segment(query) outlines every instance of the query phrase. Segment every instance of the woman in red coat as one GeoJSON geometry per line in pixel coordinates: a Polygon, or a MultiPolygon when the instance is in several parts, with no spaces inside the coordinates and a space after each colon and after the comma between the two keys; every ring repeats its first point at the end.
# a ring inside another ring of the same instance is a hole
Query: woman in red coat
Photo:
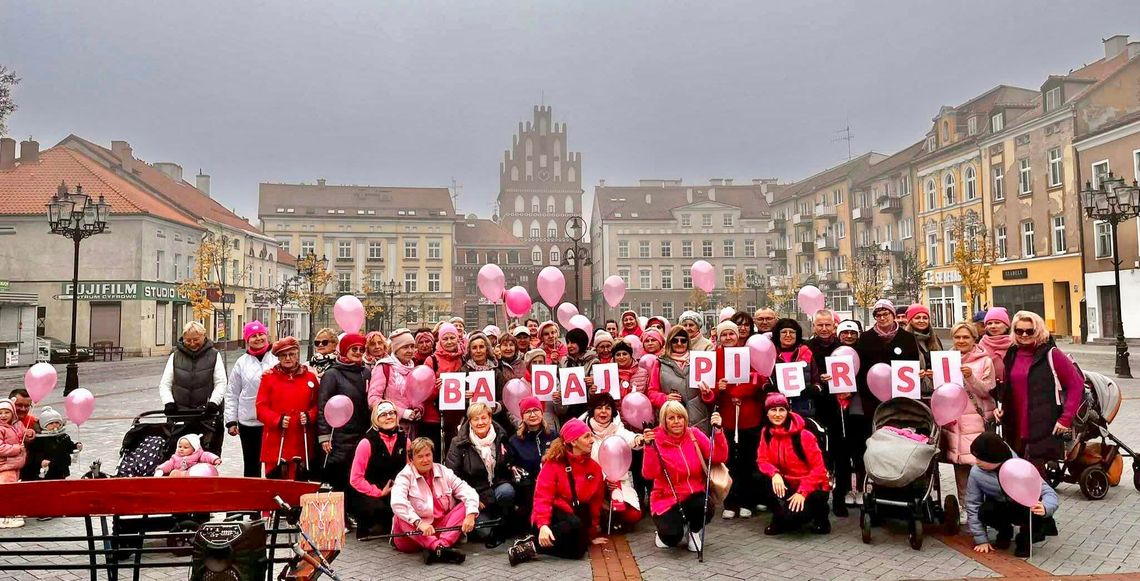
{"type": "Polygon", "coordinates": [[[272,344],[272,352],[280,361],[263,375],[255,405],[257,417],[264,426],[261,454],[261,460],[267,475],[283,460],[289,463],[279,477],[283,479],[298,479],[297,468],[302,465],[310,470],[316,439],[316,424],[319,381],[315,374],[300,363],[300,345],[294,337],[286,337],[272,344]]]}

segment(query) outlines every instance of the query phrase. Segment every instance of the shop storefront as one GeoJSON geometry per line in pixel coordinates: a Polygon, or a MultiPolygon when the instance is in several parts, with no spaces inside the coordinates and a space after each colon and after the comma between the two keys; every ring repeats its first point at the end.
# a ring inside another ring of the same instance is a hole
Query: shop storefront
{"type": "MultiPolygon", "coordinates": [[[[77,342],[91,346],[101,342],[123,347],[126,354],[147,356],[168,353],[179,336],[182,324],[188,320],[188,299],[178,292],[176,285],[169,283],[141,281],[90,281],[79,283],[76,295],[79,301],[77,333],[77,342]]],[[[69,337],[71,304],[73,289],[70,281],[57,286],[59,294],[52,296],[45,313],[46,335],[62,338],[69,337]]]]}
{"type": "MultiPolygon", "coordinates": [[[[1059,337],[1080,338],[1080,314],[1077,309],[1084,294],[1081,282],[1081,265],[1079,256],[1069,256],[995,264],[990,273],[991,288],[989,305],[1006,307],[1011,315],[1017,311],[1026,310],[1039,314],[1044,320],[1049,331],[1059,337]]],[[[1090,327],[1090,336],[1095,330],[1090,327]]]]}
{"type": "Polygon", "coordinates": [[[967,319],[968,308],[964,300],[964,288],[960,285],[961,275],[955,270],[943,270],[926,271],[927,299],[926,303],[931,312],[931,326],[935,328],[948,329],[958,322],[967,319]]]}

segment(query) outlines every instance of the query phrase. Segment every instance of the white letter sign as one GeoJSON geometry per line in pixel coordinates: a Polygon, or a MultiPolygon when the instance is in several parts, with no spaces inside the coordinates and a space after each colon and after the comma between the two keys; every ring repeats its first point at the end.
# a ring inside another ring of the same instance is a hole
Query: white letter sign
{"type": "Polygon", "coordinates": [[[827,373],[830,377],[829,386],[829,392],[833,394],[840,393],[852,393],[856,391],[854,367],[853,357],[849,355],[841,356],[829,356],[825,358],[827,373]]]}
{"type": "Polygon", "coordinates": [[[584,367],[559,368],[559,375],[562,388],[562,405],[585,404],[588,399],[586,392],[584,367]]]}
{"type": "Polygon", "coordinates": [[[557,387],[556,381],[557,375],[557,366],[553,365],[544,364],[531,366],[532,372],[532,382],[534,395],[541,401],[552,401],[554,392],[557,387]]]}
{"type": "Polygon", "coordinates": [[[747,383],[750,378],[750,349],[746,347],[729,347],[724,350],[725,355],[724,372],[725,378],[729,384],[738,384],[747,383]]]}
{"type": "Polygon", "coordinates": [[[786,396],[791,397],[799,396],[806,385],[805,373],[807,362],[800,361],[791,363],[776,363],[774,372],[776,376],[778,390],[786,396]]]}
{"type": "Polygon", "coordinates": [[[439,410],[465,410],[467,403],[466,398],[465,379],[466,373],[440,373],[441,385],[439,399],[439,410]]]}
{"type": "Polygon", "coordinates": [[[891,360],[892,386],[892,397],[906,397],[914,399],[920,399],[920,361],[905,361],[891,360]]]}
{"type": "Polygon", "coordinates": [[[695,389],[699,389],[699,384],[704,383],[707,387],[716,389],[716,351],[690,351],[689,382],[691,388],[695,389]]]}
{"type": "Polygon", "coordinates": [[[931,369],[933,372],[933,386],[937,388],[947,383],[953,383],[965,387],[964,378],[961,370],[962,364],[961,352],[954,350],[936,351],[931,352],[931,369]]]}
{"type": "Polygon", "coordinates": [[[591,369],[595,393],[608,393],[616,400],[620,400],[621,396],[621,387],[617,363],[595,363],[591,369]]]}

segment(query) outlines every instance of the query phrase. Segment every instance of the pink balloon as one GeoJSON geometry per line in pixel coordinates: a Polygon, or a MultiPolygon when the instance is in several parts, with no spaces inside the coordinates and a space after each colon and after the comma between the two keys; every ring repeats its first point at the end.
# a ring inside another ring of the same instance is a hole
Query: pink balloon
{"type": "Polygon", "coordinates": [[[435,388],[436,373],[432,368],[425,365],[419,365],[410,372],[407,378],[407,394],[409,401],[415,405],[421,405],[430,398],[435,388]]]}
{"type": "Polygon", "coordinates": [[[860,358],[857,352],[852,346],[842,345],[834,350],[832,354],[834,356],[850,356],[853,361],[853,372],[857,374],[859,371],[861,363],[860,358]]]}
{"type": "Polygon", "coordinates": [[[756,372],[766,377],[771,377],[773,372],[776,359],[776,350],[775,346],[768,336],[760,335],[752,335],[747,339],[746,344],[750,352],[750,365],[756,372]]]}
{"type": "Polygon", "coordinates": [[[586,332],[587,336],[588,337],[592,338],[593,334],[593,324],[585,315],[577,314],[570,318],[568,329],[580,329],[586,332]]]}
{"type": "Polygon", "coordinates": [[[814,316],[815,312],[823,309],[825,301],[824,295],[817,287],[810,285],[805,285],[799,292],[797,296],[797,300],[800,310],[809,316],[814,316]]]}
{"type": "Polygon", "coordinates": [[[477,284],[481,294],[489,301],[496,304],[501,301],[505,290],[505,276],[501,268],[494,264],[485,264],[479,271],[477,278],[477,284]]]}
{"type": "Polygon", "coordinates": [[[540,271],[537,280],[537,287],[539,294],[547,305],[552,307],[558,303],[565,291],[566,282],[562,271],[553,266],[547,266],[540,271]]]}
{"type": "Polygon", "coordinates": [[[658,356],[653,354],[645,354],[638,360],[638,366],[642,369],[649,371],[658,364],[658,356]]]}
{"type": "Polygon", "coordinates": [[[963,387],[954,383],[946,383],[934,390],[931,399],[931,408],[936,421],[940,426],[945,426],[959,419],[966,410],[968,403],[968,396],[963,387]]]}
{"type": "Polygon", "coordinates": [[[1026,507],[1031,507],[1040,501],[1042,484],[1043,480],[1037,469],[1029,462],[1020,458],[1013,458],[1003,463],[999,471],[999,481],[1002,489],[1009,498],[1026,507]]]}
{"type": "Polygon", "coordinates": [[[532,306],[532,301],[527,290],[520,286],[516,286],[506,291],[505,300],[508,309],[518,317],[529,312],[532,306]]]}
{"type": "Polygon", "coordinates": [[[605,279],[603,286],[603,295],[606,302],[611,308],[616,307],[620,304],[625,295],[627,286],[624,280],[620,276],[612,275],[605,279]]]}
{"type": "Polygon", "coordinates": [[[719,314],[719,323],[730,319],[736,314],[736,310],[730,306],[722,309],[719,314]]]}
{"type": "Polygon", "coordinates": [[[335,395],[327,401],[324,409],[325,419],[328,424],[333,428],[339,428],[348,423],[352,416],[354,411],[354,405],[351,399],[344,395],[335,395]]]}
{"type": "Polygon", "coordinates": [[[69,420],[78,426],[82,426],[92,415],[95,405],[95,399],[92,393],[85,388],[77,388],[68,395],[65,400],[65,411],[69,420]]]}
{"type": "Polygon", "coordinates": [[[631,346],[634,358],[639,360],[644,353],[644,348],[640,338],[635,335],[630,335],[623,338],[623,340],[631,346]]]}
{"type": "Polygon", "coordinates": [[[706,261],[702,260],[695,261],[691,268],[691,276],[695,287],[707,293],[711,293],[715,286],[715,272],[713,266],[706,261]]]}
{"type": "Polygon", "coordinates": [[[866,381],[869,388],[873,395],[881,401],[886,401],[892,399],[891,380],[891,368],[890,364],[884,363],[877,363],[868,370],[866,381]]]}
{"type": "Polygon", "coordinates": [[[621,409],[620,414],[623,421],[628,426],[636,431],[641,431],[648,425],[655,424],[654,420],[652,404],[643,392],[633,391],[622,399],[620,406],[621,409]]]}
{"type": "Polygon", "coordinates": [[[565,302],[558,306],[556,313],[557,318],[562,327],[569,329],[571,318],[579,314],[577,307],[573,303],[565,302]]]}
{"type": "Polygon", "coordinates": [[[215,466],[209,463],[200,462],[190,467],[186,474],[191,477],[216,477],[219,475],[215,466]]]}
{"type": "Polygon", "coordinates": [[[515,378],[508,381],[503,388],[502,401],[510,415],[518,421],[522,421],[520,406],[521,402],[524,398],[529,397],[533,394],[531,385],[525,380],[520,378],[515,378]]]}
{"type": "Polygon", "coordinates": [[[41,362],[35,364],[28,369],[24,377],[24,386],[33,402],[37,404],[49,394],[56,386],[58,378],[57,373],[54,367],[48,363],[41,362]]]}
{"type": "Polygon", "coordinates": [[[363,327],[365,320],[365,310],[363,305],[359,299],[352,295],[343,295],[337,299],[333,309],[334,318],[343,331],[347,333],[358,333],[363,327]]]}
{"type": "Polygon", "coordinates": [[[619,482],[629,470],[632,463],[632,451],[629,445],[621,436],[611,435],[603,440],[598,450],[598,461],[603,471],[603,475],[606,480],[612,482],[619,482]]]}

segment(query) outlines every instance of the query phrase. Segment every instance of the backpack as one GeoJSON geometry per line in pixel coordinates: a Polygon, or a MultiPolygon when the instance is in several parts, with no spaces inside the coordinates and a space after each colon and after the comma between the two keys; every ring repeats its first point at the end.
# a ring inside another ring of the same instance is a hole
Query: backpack
{"type": "Polygon", "coordinates": [[[144,438],[135,448],[124,454],[120,461],[116,477],[142,477],[153,476],[156,469],[163,462],[166,449],[166,439],[158,435],[152,435],[144,438]]]}

